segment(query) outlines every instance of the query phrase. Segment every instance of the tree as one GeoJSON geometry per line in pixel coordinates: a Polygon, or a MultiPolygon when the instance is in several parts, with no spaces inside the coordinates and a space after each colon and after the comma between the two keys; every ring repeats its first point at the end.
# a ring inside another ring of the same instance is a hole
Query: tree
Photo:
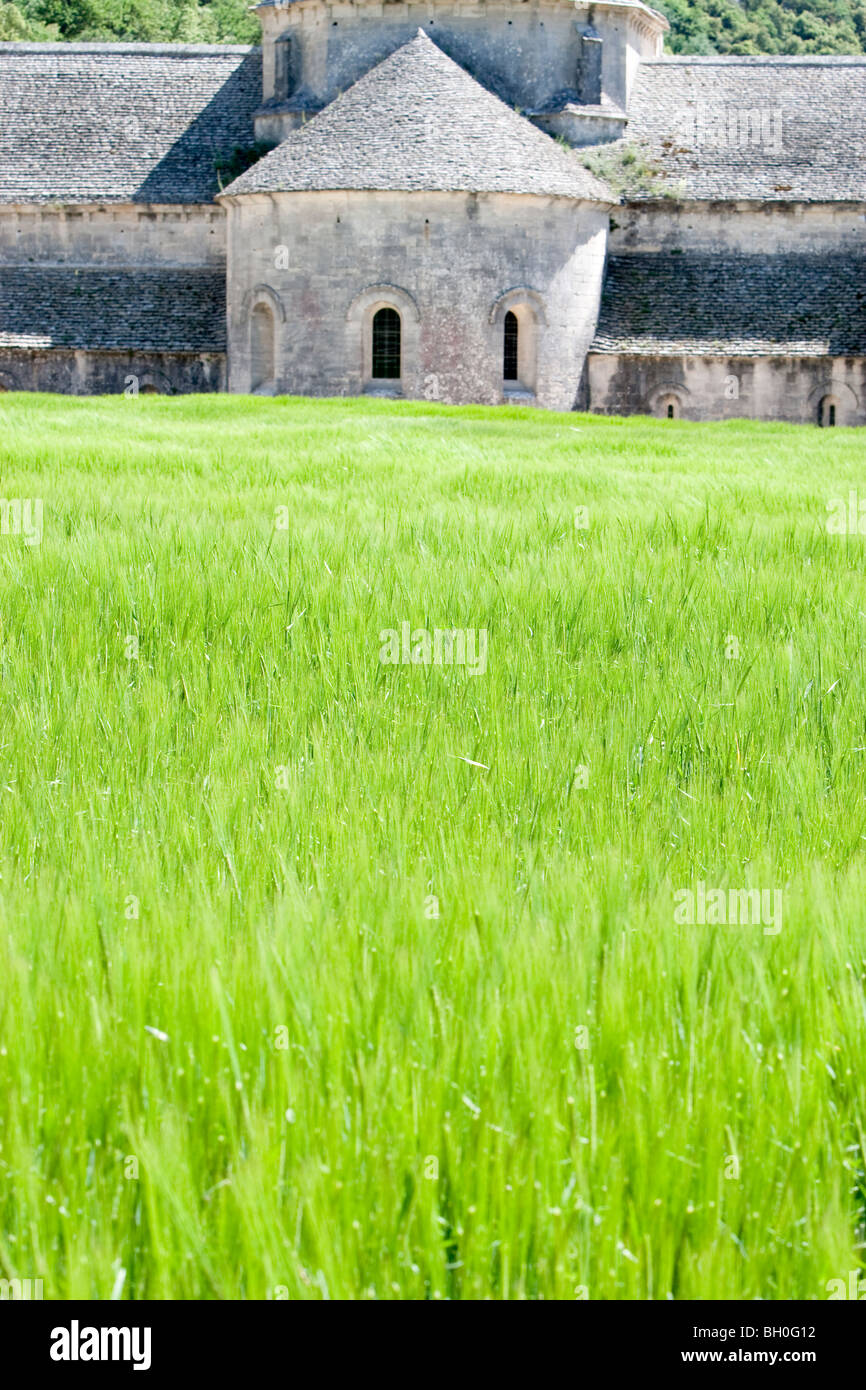
{"type": "MultiPolygon", "coordinates": [[[[84,41],[117,40],[152,42],[165,41],[254,43],[259,40],[260,30],[257,20],[249,12],[247,0],[16,0],[25,21],[32,27],[54,26],[60,39],[84,41]]],[[[19,37],[31,37],[28,32],[19,37]]]]}
{"type": "Polygon", "coordinates": [[[48,40],[60,38],[57,28],[44,25],[26,15],[18,5],[7,0],[0,0],[0,41],[10,41],[17,42],[29,40],[48,40]]]}

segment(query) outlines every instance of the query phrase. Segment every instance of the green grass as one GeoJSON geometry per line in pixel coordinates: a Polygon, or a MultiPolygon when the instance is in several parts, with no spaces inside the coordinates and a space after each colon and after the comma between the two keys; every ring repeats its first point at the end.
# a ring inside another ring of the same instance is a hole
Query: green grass
{"type": "Polygon", "coordinates": [[[45,500],[42,546],[0,536],[0,1277],[43,1278],[46,1298],[575,1298],[826,1298],[826,1282],[859,1267],[866,1191],[864,1007],[866,968],[866,537],[828,535],[826,501],[866,484],[864,432],[739,423],[704,425],[366,401],[5,397],[0,408],[2,496],[45,500]],[[487,671],[379,664],[380,632],[403,623],[488,630],[487,671]],[[783,889],[783,927],[677,925],[673,894],[696,884],[783,889]]]}

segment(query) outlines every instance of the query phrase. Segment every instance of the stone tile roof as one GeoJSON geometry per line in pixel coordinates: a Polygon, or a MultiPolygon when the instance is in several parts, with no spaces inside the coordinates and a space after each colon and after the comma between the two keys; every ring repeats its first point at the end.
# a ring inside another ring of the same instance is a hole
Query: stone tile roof
{"type": "Polygon", "coordinates": [[[704,200],[755,199],[821,201],[866,200],[866,57],[806,57],[668,58],[641,62],[634,84],[624,142],[643,145],[665,171],[662,184],[688,198],[704,200]]]}
{"type": "Polygon", "coordinates": [[[226,352],[226,297],[224,272],[200,269],[78,268],[59,265],[0,268],[0,348],[75,348],[95,350],[226,352]]]}
{"type": "Polygon", "coordinates": [[[0,44],[0,202],[103,202],[194,203],[210,201],[219,189],[215,161],[254,141],[253,114],[261,102],[261,51],[245,47],[121,44],[0,44]]]}
{"type": "Polygon", "coordinates": [[[597,332],[591,350],[598,353],[724,355],[854,356],[866,354],[866,258],[848,255],[732,255],[667,253],[616,255],[608,263],[597,332]]]}
{"type": "Polygon", "coordinates": [[[609,190],[583,167],[579,159],[487,91],[419,30],[417,35],[374,68],[225,190],[228,195],[308,190],[488,191],[615,201],[609,190]]]}

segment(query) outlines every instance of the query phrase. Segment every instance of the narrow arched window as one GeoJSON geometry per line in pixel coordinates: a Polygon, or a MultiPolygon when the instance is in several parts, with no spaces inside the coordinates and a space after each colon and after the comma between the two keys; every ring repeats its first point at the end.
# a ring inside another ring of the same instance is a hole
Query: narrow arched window
{"type": "Polygon", "coordinates": [[[252,312],[250,324],[251,332],[250,346],[251,354],[251,388],[254,393],[273,382],[275,371],[275,348],[274,317],[268,305],[259,303],[255,306],[252,312]]]}
{"type": "Polygon", "coordinates": [[[516,382],[518,378],[518,339],[519,329],[517,317],[513,311],[508,311],[505,316],[504,321],[503,377],[506,382],[516,382]]]}
{"type": "Polygon", "coordinates": [[[673,403],[669,403],[667,407],[667,419],[675,419],[675,409],[673,403]]]}
{"type": "Polygon", "coordinates": [[[372,321],[372,378],[377,379],[399,379],[401,375],[401,322],[399,313],[391,307],[383,307],[376,312],[372,321]]]}
{"type": "Polygon", "coordinates": [[[818,407],[818,424],[822,427],[832,427],[836,425],[836,402],[830,397],[825,397],[820,400],[818,407]]]}

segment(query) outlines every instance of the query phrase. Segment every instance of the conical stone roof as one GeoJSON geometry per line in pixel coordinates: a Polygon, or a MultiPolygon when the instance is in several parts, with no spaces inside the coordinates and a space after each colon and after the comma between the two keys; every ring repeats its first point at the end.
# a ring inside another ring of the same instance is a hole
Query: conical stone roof
{"type": "Polygon", "coordinates": [[[446,191],[495,192],[564,197],[610,203],[617,200],[608,187],[586,170],[575,153],[564,148],[481,86],[421,31],[363,77],[224,190],[226,196],[312,190],[446,191]]]}

